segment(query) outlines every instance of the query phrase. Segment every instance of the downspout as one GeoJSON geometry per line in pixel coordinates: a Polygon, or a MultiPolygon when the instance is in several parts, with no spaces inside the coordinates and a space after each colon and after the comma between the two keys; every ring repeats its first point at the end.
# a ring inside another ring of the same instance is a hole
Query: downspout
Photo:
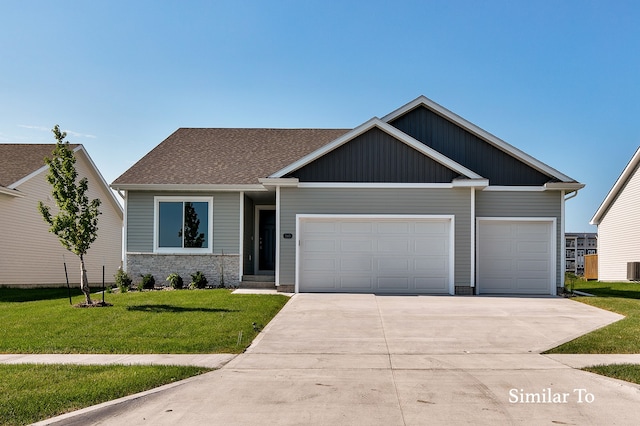
{"type": "Polygon", "coordinates": [[[562,231],[561,246],[561,269],[560,283],[562,288],[565,288],[566,257],[566,249],[565,226],[565,202],[577,196],[579,190],[575,190],[567,196],[565,196],[565,191],[561,191],[561,195],[563,198],[563,202],[561,208],[561,227],[562,231]]]}
{"type": "Polygon", "coordinates": [[[123,224],[122,235],[122,263],[121,267],[124,272],[127,272],[127,251],[128,231],[127,227],[128,217],[128,191],[125,190],[123,195],[118,190],[118,194],[123,198],[124,202],[123,224]]]}

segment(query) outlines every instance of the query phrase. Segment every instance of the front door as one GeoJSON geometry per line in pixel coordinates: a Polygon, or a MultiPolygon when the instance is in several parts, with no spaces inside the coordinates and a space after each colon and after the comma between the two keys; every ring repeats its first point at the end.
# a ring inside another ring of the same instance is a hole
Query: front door
{"type": "Polygon", "coordinates": [[[275,256],[276,234],[276,219],[275,210],[259,210],[259,221],[258,260],[258,271],[275,271],[275,256]]]}

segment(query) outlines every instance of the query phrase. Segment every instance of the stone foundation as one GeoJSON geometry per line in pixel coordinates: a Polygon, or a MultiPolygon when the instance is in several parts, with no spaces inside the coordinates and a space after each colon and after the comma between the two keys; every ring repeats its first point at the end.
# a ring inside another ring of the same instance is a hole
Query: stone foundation
{"type": "Polygon", "coordinates": [[[223,279],[225,287],[239,287],[239,255],[191,254],[161,254],[139,253],[127,253],[127,261],[126,270],[135,285],[141,281],[141,276],[149,273],[154,276],[157,287],[170,285],[166,278],[172,273],[178,273],[183,279],[185,287],[191,282],[191,275],[201,270],[208,282],[209,286],[219,287],[223,279]]]}

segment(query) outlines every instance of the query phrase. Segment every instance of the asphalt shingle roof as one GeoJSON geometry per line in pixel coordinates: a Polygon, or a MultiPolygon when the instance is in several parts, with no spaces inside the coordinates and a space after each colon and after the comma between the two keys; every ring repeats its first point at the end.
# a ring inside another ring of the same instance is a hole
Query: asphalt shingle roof
{"type": "MultiPolygon", "coordinates": [[[[44,158],[51,157],[56,144],[0,144],[0,186],[7,187],[16,182],[45,165],[44,158]]],[[[73,149],[79,145],[71,143],[70,147],[73,149]]]]}
{"type": "Polygon", "coordinates": [[[125,184],[258,184],[258,179],[268,176],[348,132],[351,129],[286,129],[242,128],[180,128],[162,142],[114,181],[114,185],[125,184]]]}

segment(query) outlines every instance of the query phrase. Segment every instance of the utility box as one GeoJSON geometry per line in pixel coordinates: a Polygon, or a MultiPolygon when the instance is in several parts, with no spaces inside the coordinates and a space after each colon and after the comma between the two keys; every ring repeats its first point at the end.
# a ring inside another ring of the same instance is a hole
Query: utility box
{"type": "Polygon", "coordinates": [[[627,265],[627,280],[632,281],[640,281],[640,262],[628,262],[627,265]]]}

